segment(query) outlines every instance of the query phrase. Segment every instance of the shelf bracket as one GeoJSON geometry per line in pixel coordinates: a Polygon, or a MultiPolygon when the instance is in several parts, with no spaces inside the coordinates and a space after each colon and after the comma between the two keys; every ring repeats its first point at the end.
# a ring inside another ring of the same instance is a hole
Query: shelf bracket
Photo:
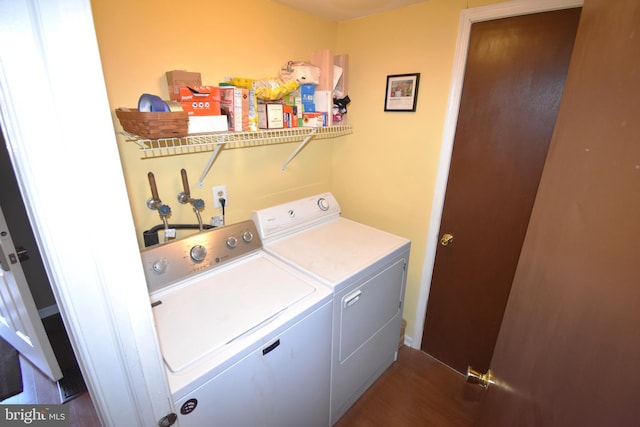
{"type": "Polygon", "coordinates": [[[204,186],[204,180],[210,170],[218,155],[224,144],[224,138],[220,144],[216,145],[210,157],[208,162],[203,171],[197,183],[199,188],[202,189],[204,186]]]}
{"type": "Polygon", "coordinates": [[[281,168],[282,172],[284,172],[289,163],[293,160],[309,141],[316,135],[318,128],[313,128],[312,130],[298,146],[296,149],[284,163],[281,168]]]}

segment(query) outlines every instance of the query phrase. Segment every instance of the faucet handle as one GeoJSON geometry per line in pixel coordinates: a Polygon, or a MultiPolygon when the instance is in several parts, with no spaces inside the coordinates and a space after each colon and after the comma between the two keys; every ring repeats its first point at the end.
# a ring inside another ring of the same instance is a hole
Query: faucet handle
{"type": "Polygon", "coordinates": [[[183,186],[183,192],[178,193],[178,201],[182,204],[193,203],[193,200],[191,199],[190,192],[186,170],[184,168],[182,169],[181,170],[181,174],[183,186]]]}
{"type": "Polygon", "coordinates": [[[191,199],[191,202],[193,206],[194,210],[199,211],[204,209],[205,205],[205,203],[203,199],[191,199]]]}
{"type": "Polygon", "coordinates": [[[190,197],[190,191],[187,177],[187,173],[185,169],[183,169],[185,168],[181,169],[181,174],[184,191],[184,194],[188,197],[190,197]]]}

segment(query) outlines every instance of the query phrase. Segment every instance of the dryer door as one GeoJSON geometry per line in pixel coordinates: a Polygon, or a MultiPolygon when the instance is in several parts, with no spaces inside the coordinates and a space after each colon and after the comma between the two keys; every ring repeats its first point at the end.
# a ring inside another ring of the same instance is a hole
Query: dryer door
{"type": "MultiPolygon", "coordinates": [[[[399,259],[356,287],[350,287],[341,292],[339,297],[340,305],[335,308],[339,311],[339,329],[340,333],[339,352],[339,362],[347,359],[375,334],[382,330],[385,326],[401,313],[405,270],[405,259],[399,259]]],[[[400,335],[395,337],[397,342],[400,335]]]]}
{"type": "Polygon", "coordinates": [[[401,327],[403,298],[406,276],[406,264],[408,258],[407,254],[392,260],[362,282],[357,282],[337,294],[334,303],[334,320],[335,330],[333,339],[334,347],[332,376],[331,413],[332,422],[335,423],[347,410],[393,362],[396,358],[401,327]]]}

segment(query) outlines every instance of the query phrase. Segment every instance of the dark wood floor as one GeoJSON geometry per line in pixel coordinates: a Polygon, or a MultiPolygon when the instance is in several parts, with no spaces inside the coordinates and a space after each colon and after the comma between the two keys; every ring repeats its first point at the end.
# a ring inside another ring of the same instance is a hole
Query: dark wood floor
{"type": "MultiPolygon", "coordinates": [[[[480,387],[467,384],[463,376],[440,363],[423,352],[403,346],[399,352],[398,359],[381,377],[350,409],[336,424],[335,427],[472,427],[483,391],[480,387]]],[[[21,356],[20,360],[22,369],[24,392],[5,400],[2,404],[60,403],[60,399],[56,384],[50,381],[21,356]]],[[[100,424],[90,397],[88,393],[85,393],[69,402],[70,427],[99,427],[100,424]]]]}
{"type": "Polygon", "coordinates": [[[467,384],[465,377],[442,364],[423,352],[404,346],[399,351],[398,359],[364,394],[335,425],[335,427],[413,427],[465,427],[473,425],[478,410],[483,389],[476,385],[467,384]]]}

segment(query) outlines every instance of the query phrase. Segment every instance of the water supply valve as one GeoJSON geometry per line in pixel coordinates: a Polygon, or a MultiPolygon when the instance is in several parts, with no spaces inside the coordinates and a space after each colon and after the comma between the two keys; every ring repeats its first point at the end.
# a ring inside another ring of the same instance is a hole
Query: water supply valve
{"type": "Polygon", "coordinates": [[[205,205],[205,203],[203,199],[191,199],[191,202],[195,210],[199,211],[204,209],[205,205]]]}
{"type": "Polygon", "coordinates": [[[203,224],[202,219],[200,213],[201,210],[204,210],[205,205],[204,200],[200,199],[195,199],[191,198],[187,175],[186,169],[181,169],[181,174],[183,186],[183,192],[178,193],[178,201],[182,204],[191,203],[192,206],[197,218],[200,230],[203,231],[203,224]]]}
{"type": "Polygon", "coordinates": [[[170,216],[171,212],[171,210],[170,206],[162,204],[158,207],[158,209],[159,215],[162,217],[166,217],[170,216]]]}
{"type": "Polygon", "coordinates": [[[154,174],[149,171],[148,175],[152,196],[151,198],[147,200],[147,204],[148,208],[154,210],[158,210],[160,216],[164,219],[171,214],[171,209],[168,205],[164,205],[160,199],[158,194],[157,187],[154,174]]]}
{"type": "Polygon", "coordinates": [[[159,197],[155,180],[155,176],[152,172],[148,172],[148,177],[151,190],[152,196],[147,202],[148,207],[153,210],[157,210],[162,220],[164,225],[165,235],[165,242],[171,238],[175,238],[175,229],[171,229],[170,230],[167,217],[171,215],[171,208],[167,205],[163,204],[159,197]]]}

